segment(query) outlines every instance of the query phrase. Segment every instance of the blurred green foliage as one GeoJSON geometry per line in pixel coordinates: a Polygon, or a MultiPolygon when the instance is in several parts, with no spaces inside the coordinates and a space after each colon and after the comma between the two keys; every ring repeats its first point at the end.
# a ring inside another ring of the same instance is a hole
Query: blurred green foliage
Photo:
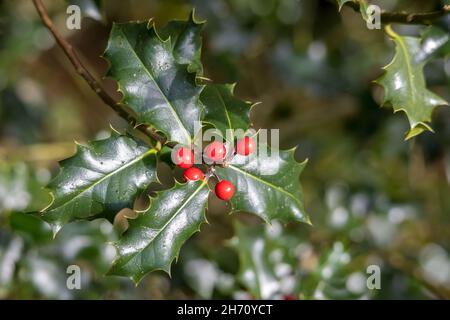
{"type": "MultiPolygon", "coordinates": [[[[360,15],[345,7],[339,15],[334,1],[252,0],[176,1],[104,1],[104,22],[85,17],[80,31],[65,30],[66,1],[47,1],[47,5],[58,27],[100,78],[108,67],[99,56],[104,50],[112,21],[126,21],[153,17],[159,26],[170,20],[187,18],[193,6],[200,18],[207,20],[202,54],[205,76],[226,83],[237,82],[236,95],[252,101],[263,101],[252,112],[255,128],[280,128],[281,147],[299,146],[297,156],[299,160],[310,158],[302,177],[306,204],[314,227],[298,224],[263,226],[261,220],[242,214],[227,215],[224,205],[214,198],[210,200],[207,225],[202,225],[202,232],[189,240],[172,272],[172,279],[162,273],[149,274],[136,288],[129,280],[104,275],[114,257],[114,250],[106,243],[115,239],[118,232],[105,220],[70,224],[52,241],[48,225],[22,212],[43,208],[48,202],[48,193],[41,189],[58,170],[57,161],[73,154],[72,139],[79,141],[104,136],[110,121],[118,128],[123,124],[78,77],[37,17],[31,2],[23,1],[0,1],[0,298],[241,298],[321,299],[326,298],[450,298],[450,111],[439,107],[433,116],[434,133],[426,133],[408,142],[402,141],[409,124],[404,117],[379,106],[381,89],[371,84],[393,55],[393,47],[381,31],[367,29],[360,15]],[[78,264],[82,271],[82,290],[67,290],[67,266],[78,264]],[[365,284],[368,265],[379,265],[382,277],[380,290],[368,290],[365,284]]],[[[450,100],[450,65],[448,60],[438,57],[425,70],[430,89],[450,100]]],[[[428,11],[435,9],[439,1],[399,1],[374,1],[389,10],[428,11]]],[[[399,26],[401,33],[418,35],[424,28],[416,26],[399,26]]],[[[172,183],[164,167],[160,169],[163,181],[172,183]]],[[[105,83],[111,91],[115,90],[114,82],[107,79],[105,83]]],[[[439,22],[448,28],[448,19],[439,22]]]]}

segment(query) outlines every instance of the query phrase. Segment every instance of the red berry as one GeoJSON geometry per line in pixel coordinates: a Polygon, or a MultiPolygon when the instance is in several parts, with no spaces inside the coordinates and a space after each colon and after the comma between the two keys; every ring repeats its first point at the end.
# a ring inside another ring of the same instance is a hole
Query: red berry
{"type": "Polygon", "coordinates": [[[204,176],[203,172],[199,169],[195,167],[191,167],[191,168],[186,169],[183,174],[185,179],[189,181],[195,181],[200,180],[204,178],[204,176]]]}
{"type": "Polygon", "coordinates": [[[235,188],[233,184],[229,181],[225,180],[222,180],[216,184],[215,188],[215,192],[218,198],[222,200],[227,201],[231,199],[235,191],[235,188]]]}
{"type": "Polygon", "coordinates": [[[175,156],[174,163],[178,166],[185,169],[192,167],[194,162],[194,153],[190,148],[184,147],[180,147],[177,151],[175,156]]]}
{"type": "Polygon", "coordinates": [[[236,144],[236,152],[241,155],[245,155],[246,156],[254,152],[255,148],[256,148],[256,144],[254,139],[250,137],[247,136],[242,139],[238,140],[236,144]]]}
{"type": "Polygon", "coordinates": [[[223,160],[226,155],[226,149],[225,145],[221,142],[217,141],[214,141],[208,145],[205,149],[205,156],[209,159],[215,162],[223,160]]]}

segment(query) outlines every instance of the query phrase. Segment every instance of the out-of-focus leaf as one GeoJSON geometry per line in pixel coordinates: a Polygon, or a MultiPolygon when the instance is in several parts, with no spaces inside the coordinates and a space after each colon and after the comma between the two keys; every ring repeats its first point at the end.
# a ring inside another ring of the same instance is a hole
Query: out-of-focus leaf
{"type": "Polygon", "coordinates": [[[80,7],[81,12],[84,17],[88,17],[95,20],[100,21],[104,19],[102,11],[103,7],[103,4],[101,0],[69,0],[68,2],[73,5],[76,5],[80,7]]]}
{"type": "Polygon", "coordinates": [[[0,164],[0,214],[5,211],[39,210],[50,200],[49,194],[42,188],[42,183],[46,183],[48,181],[40,181],[39,179],[44,180],[46,177],[39,177],[39,172],[26,165],[25,163],[10,163],[4,162],[0,164]]]}
{"type": "Polygon", "coordinates": [[[12,229],[17,232],[21,233],[24,237],[28,237],[35,243],[41,243],[49,241],[52,237],[52,232],[50,226],[46,223],[37,217],[33,215],[22,213],[17,212],[12,214],[9,218],[9,223],[12,229]]]}
{"type": "Polygon", "coordinates": [[[22,239],[17,236],[12,236],[8,233],[4,232],[0,232],[0,299],[8,293],[9,289],[14,283],[14,275],[16,271],[17,263],[21,259],[24,244],[22,239]]]}
{"type": "Polygon", "coordinates": [[[279,284],[274,272],[274,267],[270,262],[268,257],[269,253],[261,228],[252,229],[237,223],[235,225],[235,236],[232,246],[238,250],[240,264],[239,279],[250,291],[257,299],[268,299],[278,292],[279,288],[279,284]]]}
{"type": "Polygon", "coordinates": [[[429,26],[422,35],[421,47],[416,56],[416,63],[419,63],[435,57],[446,57],[450,55],[450,30],[445,30],[437,26],[429,26]]]}
{"type": "Polygon", "coordinates": [[[155,150],[147,147],[144,143],[129,135],[122,135],[113,131],[110,137],[104,140],[94,141],[85,146],[78,144],[76,155],[60,162],[61,171],[49,184],[53,199],[50,205],[41,213],[44,220],[50,223],[55,234],[65,224],[71,221],[79,219],[90,219],[102,216],[112,219],[117,212],[124,208],[131,208],[137,195],[151,183],[157,181],[155,150]]]}
{"type": "Polygon", "coordinates": [[[201,57],[202,39],[200,35],[204,24],[205,23],[196,21],[194,11],[192,11],[188,21],[170,21],[165,27],[160,30],[160,37],[167,40],[170,36],[170,43],[172,47],[173,55],[176,60],[179,64],[187,64],[189,72],[193,72],[199,75],[203,74],[203,67],[201,61],[201,57]]]}
{"type": "Polygon", "coordinates": [[[144,211],[135,219],[129,220],[129,228],[116,244],[117,252],[117,257],[111,269],[109,274],[127,276],[137,283],[149,272],[156,270],[162,270],[170,274],[170,268],[172,261],[178,257],[179,251],[184,242],[191,237],[193,233],[199,231],[200,226],[205,220],[205,212],[209,191],[207,181],[196,181],[183,184],[178,184],[172,189],[159,192],[157,198],[153,199],[148,209],[144,211]]]}
{"type": "Polygon", "coordinates": [[[210,84],[205,87],[201,94],[201,100],[205,108],[203,121],[211,124],[222,133],[223,137],[226,138],[226,130],[230,130],[232,140],[234,137],[234,130],[239,129],[245,131],[249,128],[250,120],[250,110],[253,105],[249,102],[245,102],[233,96],[235,84],[210,84]]]}
{"type": "Polygon", "coordinates": [[[363,19],[367,21],[368,19],[367,8],[368,10],[368,3],[364,0],[336,0],[338,4],[339,10],[340,11],[345,4],[349,4],[352,3],[359,6],[359,10],[363,19]]]}
{"type": "MultiPolygon", "coordinates": [[[[202,110],[199,98],[202,87],[196,85],[196,74],[190,71],[187,64],[181,64],[177,58],[185,62],[190,57],[194,63],[192,68],[198,71],[198,53],[195,45],[198,41],[190,42],[188,36],[194,34],[198,31],[188,30],[189,26],[175,39],[176,43],[170,38],[162,40],[151,22],[146,23],[133,23],[113,24],[107,48],[104,55],[110,63],[109,75],[119,82],[119,89],[123,94],[123,102],[133,109],[136,113],[138,122],[152,125],[167,136],[169,140],[189,145],[195,133],[195,123],[199,121],[202,110]],[[194,49],[194,54],[188,51],[194,49]]],[[[194,23],[195,29],[198,26],[194,23]]]]}
{"type": "Polygon", "coordinates": [[[298,237],[296,243],[292,243],[287,235],[282,233],[282,228],[280,224],[274,223],[272,227],[259,225],[257,226],[249,226],[239,223],[234,224],[235,235],[230,242],[232,246],[238,253],[240,266],[238,276],[239,280],[251,293],[256,299],[269,299],[282,298],[286,295],[293,295],[299,280],[298,276],[295,272],[298,268],[298,259],[290,260],[290,253],[294,252],[292,245],[298,245],[298,237]]]}
{"type": "Polygon", "coordinates": [[[375,81],[384,88],[384,96],[383,105],[388,103],[393,106],[394,112],[401,111],[405,112],[408,118],[410,125],[410,129],[406,136],[407,140],[427,130],[432,131],[428,123],[431,121],[431,114],[435,107],[448,104],[445,100],[427,89],[425,79],[423,72],[424,62],[418,63],[414,62],[416,56],[420,49],[420,39],[413,37],[403,37],[394,32],[390,26],[386,26],[386,31],[395,44],[395,55],[392,61],[385,68],[385,74],[375,81]]]}
{"type": "Polygon", "coordinates": [[[318,281],[313,293],[312,299],[361,299],[367,296],[366,276],[364,274],[356,273],[352,274],[348,267],[351,259],[350,255],[345,249],[344,245],[340,242],[336,242],[327,256],[320,264],[320,266],[315,273],[315,277],[317,277],[318,281]]]}
{"type": "Polygon", "coordinates": [[[304,209],[302,190],[299,181],[299,176],[306,164],[306,161],[299,163],[294,159],[294,148],[288,151],[272,149],[265,144],[259,143],[258,153],[254,153],[247,157],[243,156],[237,154],[225,168],[216,167],[217,174],[223,179],[228,180],[234,184],[236,191],[231,200],[232,211],[242,211],[252,213],[257,215],[267,222],[276,219],[286,223],[290,221],[298,221],[311,223],[304,209]]]}

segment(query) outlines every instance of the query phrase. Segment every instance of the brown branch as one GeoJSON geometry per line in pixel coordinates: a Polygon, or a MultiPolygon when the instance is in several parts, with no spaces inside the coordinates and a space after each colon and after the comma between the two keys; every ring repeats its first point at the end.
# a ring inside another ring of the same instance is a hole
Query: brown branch
{"type": "MultiPolygon", "coordinates": [[[[32,0],[42,21],[47,28],[52,34],[56,42],[63,51],[74,67],[76,71],[88,84],[95,93],[101,98],[104,103],[110,107],[121,117],[133,126],[137,123],[135,116],[131,113],[121,104],[111,97],[107,92],[88,70],[83,64],[71,44],[65,40],[56,28],[48,14],[45,7],[42,2],[42,0],[32,0]]],[[[140,125],[138,129],[161,144],[162,145],[166,145],[170,147],[175,145],[171,143],[166,143],[166,139],[160,135],[151,127],[140,125]]]]}
{"type": "MultiPolygon", "coordinates": [[[[440,10],[424,13],[393,12],[383,11],[381,13],[381,22],[385,24],[393,23],[410,24],[416,24],[429,25],[433,23],[433,21],[438,19],[450,13],[450,5],[444,5],[440,10]]],[[[350,7],[355,11],[360,12],[361,4],[361,0],[354,0],[345,4],[350,7]]]]}

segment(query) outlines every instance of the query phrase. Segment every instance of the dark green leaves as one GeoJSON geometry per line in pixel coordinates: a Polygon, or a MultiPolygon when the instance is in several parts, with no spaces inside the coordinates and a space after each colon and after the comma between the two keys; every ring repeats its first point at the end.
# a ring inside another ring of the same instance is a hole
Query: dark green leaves
{"type": "Polygon", "coordinates": [[[160,192],[157,198],[153,199],[148,209],[143,212],[134,220],[129,220],[129,228],[116,244],[118,256],[109,274],[127,276],[137,283],[146,273],[156,270],[163,270],[170,274],[170,266],[173,260],[177,258],[180,249],[184,242],[191,237],[193,233],[199,231],[200,226],[205,220],[205,213],[209,191],[206,181],[197,181],[184,184],[178,184],[172,189],[160,192]]]}
{"type": "Polygon", "coordinates": [[[114,131],[108,139],[91,142],[86,146],[78,144],[76,155],[60,162],[61,171],[48,186],[51,190],[54,199],[50,205],[42,211],[42,218],[50,223],[55,233],[65,224],[76,219],[89,219],[100,216],[104,216],[112,219],[119,210],[126,207],[132,207],[135,196],[152,182],[157,180],[155,150],[150,149],[141,142],[128,135],[121,135],[114,131]]]}
{"type": "MultiPolygon", "coordinates": [[[[170,37],[164,40],[160,38],[151,22],[147,23],[136,22],[136,23],[113,24],[108,45],[105,54],[111,65],[109,74],[119,82],[119,89],[123,94],[123,102],[133,109],[136,113],[138,122],[152,125],[158,130],[166,134],[169,140],[185,144],[190,144],[193,136],[195,122],[200,120],[201,106],[198,100],[202,87],[196,85],[195,78],[195,73],[188,73],[188,65],[181,64],[191,60],[194,64],[189,68],[198,71],[198,56],[197,47],[199,43],[191,39],[196,33],[187,29],[182,32],[173,41],[170,37]]],[[[173,26],[165,32],[171,35],[178,29],[173,26]]]]}
{"type": "Polygon", "coordinates": [[[212,84],[206,86],[201,95],[201,100],[205,107],[204,114],[204,122],[211,124],[222,133],[223,137],[226,137],[226,130],[229,129],[232,137],[234,137],[234,130],[239,129],[245,131],[249,128],[251,103],[243,101],[234,97],[233,93],[235,84],[212,84]]]}
{"type": "Polygon", "coordinates": [[[282,151],[273,150],[263,144],[259,144],[259,150],[258,154],[253,154],[248,157],[237,155],[226,168],[217,168],[217,173],[222,179],[226,179],[232,182],[236,188],[236,192],[231,201],[233,211],[243,211],[256,214],[268,223],[273,219],[277,219],[283,222],[294,221],[299,221],[310,223],[303,206],[303,197],[299,180],[299,176],[307,162],[299,163],[294,159],[294,150],[282,151]],[[266,156],[262,151],[266,146],[268,151],[266,156]]]}
{"type": "Polygon", "coordinates": [[[403,37],[397,34],[387,25],[386,31],[395,44],[395,55],[392,61],[384,68],[386,71],[384,75],[375,82],[382,85],[385,91],[383,104],[389,103],[393,107],[394,112],[401,111],[405,112],[409,120],[411,130],[407,133],[406,140],[426,130],[432,130],[428,123],[431,121],[431,115],[434,108],[438,106],[447,104],[447,102],[427,89],[423,72],[424,62],[415,62],[415,58],[420,49],[420,39],[412,37],[403,37]]]}

